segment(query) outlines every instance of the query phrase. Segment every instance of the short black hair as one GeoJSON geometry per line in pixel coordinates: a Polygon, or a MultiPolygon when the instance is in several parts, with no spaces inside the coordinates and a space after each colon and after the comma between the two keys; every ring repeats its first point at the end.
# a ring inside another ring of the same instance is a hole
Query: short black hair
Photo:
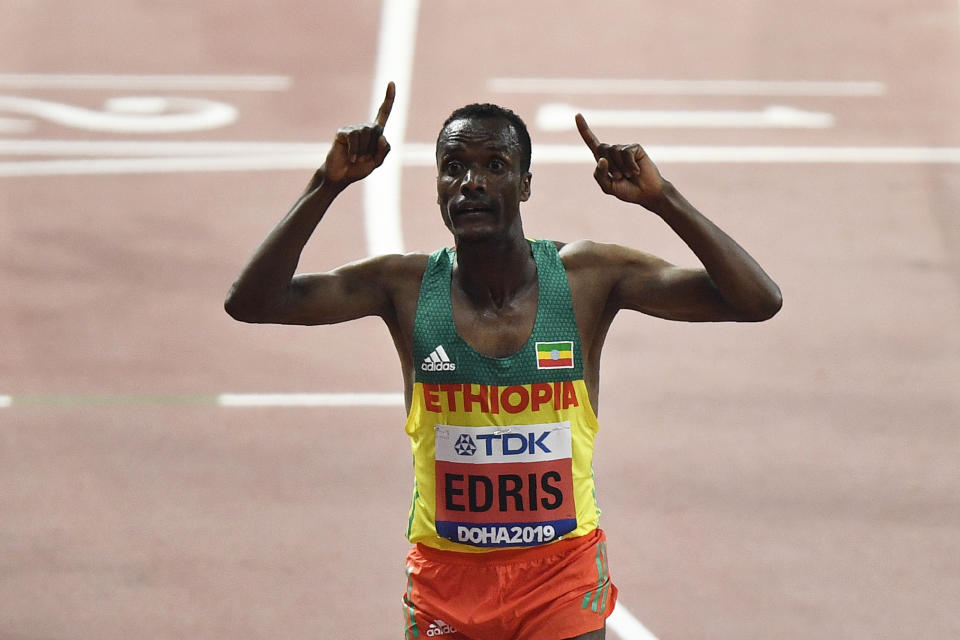
{"type": "Polygon", "coordinates": [[[513,111],[495,104],[487,103],[475,103],[464,106],[453,111],[443,124],[437,138],[436,148],[438,149],[441,136],[448,125],[454,121],[462,119],[472,120],[479,119],[501,119],[510,124],[514,131],[520,146],[521,156],[521,170],[525,173],[529,171],[532,151],[530,136],[524,121],[513,111]]]}

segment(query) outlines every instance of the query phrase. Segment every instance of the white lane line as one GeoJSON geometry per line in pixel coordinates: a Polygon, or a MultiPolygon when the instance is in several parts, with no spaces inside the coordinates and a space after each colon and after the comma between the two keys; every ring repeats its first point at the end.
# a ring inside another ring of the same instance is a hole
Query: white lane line
{"type": "Polygon", "coordinates": [[[387,406],[404,406],[404,397],[402,393],[266,393],[262,394],[252,393],[239,394],[233,393],[226,393],[217,396],[217,405],[224,407],[341,407],[357,406],[362,407],[387,406]]]}
{"type": "MultiPolygon", "coordinates": [[[[10,177],[203,172],[292,170],[315,169],[319,164],[317,151],[324,153],[328,147],[307,147],[261,149],[206,149],[202,146],[177,152],[172,148],[154,155],[163,157],[123,157],[12,161],[0,162],[0,177],[10,177]]],[[[780,146],[661,146],[651,145],[644,148],[657,163],[774,164],[960,164],[960,147],[802,147],[780,146]]],[[[533,145],[533,167],[552,164],[593,164],[593,158],[582,144],[569,145],[533,145]]],[[[430,143],[410,143],[403,148],[394,150],[399,163],[406,167],[431,167],[435,166],[434,145],[430,143]]],[[[95,155],[95,151],[83,152],[79,146],[62,155],[95,155]]],[[[398,245],[384,242],[385,251],[399,250],[398,245]]],[[[47,155],[50,151],[33,154],[23,150],[23,155],[47,155]]],[[[131,146],[121,154],[134,154],[131,146]]]]}
{"type": "Polygon", "coordinates": [[[226,393],[215,395],[149,395],[97,394],[91,395],[0,395],[0,408],[8,408],[12,406],[137,406],[150,405],[183,406],[210,405],[245,408],[264,407],[404,407],[403,393],[345,392],[341,393],[226,393]]]}
{"type": "Polygon", "coordinates": [[[561,103],[548,103],[540,106],[534,119],[539,128],[548,131],[560,131],[575,129],[574,116],[580,112],[592,126],[658,128],[828,128],[833,126],[835,119],[831,113],[806,111],[787,106],[769,106],[761,110],[656,110],[634,109],[584,109],[561,103]]]}
{"type": "Polygon", "coordinates": [[[283,91],[289,89],[292,84],[290,77],[275,75],[141,75],[117,74],[52,74],[0,73],[0,88],[29,89],[64,89],[151,90],[155,89],[168,90],[213,90],[236,91],[283,91]]]}
{"type": "MultiPolygon", "coordinates": [[[[884,147],[782,146],[752,146],[644,145],[645,149],[656,163],[710,163],[733,164],[747,163],[764,164],[793,163],[831,164],[838,163],[863,164],[960,164],[960,147],[884,147]]],[[[545,164],[594,164],[594,159],[583,144],[534,145],[532,151],[532,162],[534,166],[545,164]]],[[[434,145],[427,143],[407,144],[404,153],[405,165],[410,166],[431,167],[435,165],[434,145]]]]}
{"type": "Polygon", "coordinates": [[[671,147],[653,147],[647,148],[652,158],[673,163],[757,163],[761,164],[798,163],[830,164],[837,163],[860,164],[960,164],[960,148],[956,147],[783,147],[774,146],[736,147],[679,146],[671,147]]]}
{"type": "Polygon", "coordinates": [[[365,224],[368,255],[374,255],[403,252],[401,216],[402,175],[403,165],[400,152],[403,148],[408,117],[419,8],[419,0],[383,0],[376,66],[371,94],[371,117],[377,113],[389,81],[395,81],[397,92],[390,118],[386,126],[386,135],[391,144],[392,151],[381,166],[363,181],[365,224]]]}
{"type": "MultiPolygon", "coordinates": [[[[139,157],[142,163],[128,171],[134,173],[147,169],[155,162],[162,169],[169,164],[194,160],[203,165],[214,165],[208,170],[217,170],[216,163],[223,162],[223,170],[316,168],[329,148],[329,144],[286,142],[173,141],[169,142],[133,140],[121,141],[43,140],[0,139],[0,155],[53,156],[83,156],[91,158],[69,162],[64,167],[81,169],[88,163],[94,163],[90,173],[99,173],[97,156],[110,163],[132,162],[117,156],[139,157]]],[[[651,145],[645,147],[655,160],[674,162],[762,162],[885,163],[957,163],[960,152],[957,147],[893,147],[747,146],[666,146],[651,145]]],[[[564,145],[534,145],[534,164],[593,163],[592,157],[582,144],[564,145]]],[[[430,143],[409,143],[394,150],[403,165],[417,167],[435,165],[434,145],[430,143]]],[[[108,172],[122,172],[122,166],[117,169],[111,166],[108,172]]],[[[30,163],[0,163],[1,166],[30,163]]],[[[49,160],[32,163],[42,165],[49,160]]]]}
{"type": "Polygon", "coordinates": [[[864,97],[879,96],[886,93],[886,84],[874,81],[774,81],[752,80],[680,80],[625,78],[569,78],[516,77],[512,78],[492,78],[487,85],[492,91],[515,93],[601,94],[612,95],[681,95],[776,96],[837,96],[864,97]]]}
{"type": "Polygon", "coordinates": [[[101,175],[241,171],[291,170],[315,169],[319,165],[315,154],[292,154],[266,154],[227,156],[198,156],[146,158],[124,158],[22,161],[18,162],[0,162],[0,177],[54,176],[71,175],[101,175]]]}
{"type": "Polygon", "coordinates": [[[318,166],[330,147],[329,143],[205,141],[106,140],[102,141],[82,140],[0,139],[0,155],[59,156],[122,156],[155,157],[161,156],[218,155],[230,156],[263,154],[300,156],[312,153],[318,166]]]}
{"type": "Polygon", "coordinates": [[[0,117],[0,133],[26,133],[32,131],[34,125],[32,121],[24,119],[19,119],[0,117]]]}
{"type": "Polygon", "coordinates": [[[619,601],[615,607],[613,612],[607,619],[607,626],[612,631],[622,640],[659,640],[619,601]]]}

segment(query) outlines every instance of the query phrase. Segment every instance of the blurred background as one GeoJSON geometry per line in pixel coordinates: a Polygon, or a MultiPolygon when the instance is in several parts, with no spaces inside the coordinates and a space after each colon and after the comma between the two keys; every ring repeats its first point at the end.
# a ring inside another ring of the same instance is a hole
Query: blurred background
{"type": "Polygon", "coordinates": [[[783,289],[785,305],[778,317],[760,325],[690,325],[623,313],[606,342],[595,470],[621,608],[608,636],[624,640],[960,637],[960,333],[960,76],[960,7],[955,0],[524,2],[357,1],[349,2],[0,0],[0,424],[0,639],[400,637],[405,524],[412,482],[399,370],[388,333],[375,318],[324,328],[249,326],[231,321],[221,309],[225,293],[254,248],[299,196],[339,127],[372,118],[388,80],[397,82],[398,101],[385,132],[394,148],[383,168],[339,198],[303,254],[301,271],[321,271],[375,252],[430,251],[451,242],[435,204],[433,144],[445,116],[464,103],[491,101],[512,108],[527,122],[534,142],[532,197],[523,210],[527,235],[566,241],[582,237],[634,246],[683,265],[697,260],[657,217],[602,195],[592,178],[592,160],[572,124],[581,110],[603,142],[641,143],[682,193],[751,252],[783,289]]]}

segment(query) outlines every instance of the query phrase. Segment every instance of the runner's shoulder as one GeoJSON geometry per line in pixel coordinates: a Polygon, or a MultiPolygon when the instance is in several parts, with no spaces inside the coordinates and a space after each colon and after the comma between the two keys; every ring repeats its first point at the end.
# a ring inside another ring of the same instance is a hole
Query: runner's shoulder
{"type": "Polygon", "coordinates": [[[617,262],[621,254],[626,248],[611,244],[598,242],[586,239],[582,239],[567,243],[554,241],[558,249],[559,255],[567,271],[572,270],[602,267],[617,262]]]}
{"type": "Polygon", "coordinates": [[[402,254],[386,254],[372,258],[374,260],[378,260],[383,268],[390,270],[395,270],[405,275],[409,275],[414,273],[421,277],[425,270],[429,259],[429,255],[419,252],[411,252],[402,254]]]}
{"type": "Polygon", "coordinates": [[[428,262],[429,256],[422,253],[413,252],[402,254],[385,254],[367,258],[354,264],[361,264],[364,271],[382,281],[391,283],[400,286],[411,284],[419,285],[428,262]]]}

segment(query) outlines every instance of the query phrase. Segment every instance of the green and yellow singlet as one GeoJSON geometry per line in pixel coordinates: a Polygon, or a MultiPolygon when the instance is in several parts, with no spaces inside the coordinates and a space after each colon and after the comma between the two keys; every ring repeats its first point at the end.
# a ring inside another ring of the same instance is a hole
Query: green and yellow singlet
{"type": "Polygon", "coordinates": [[[411,442],[416,477],[407,534],[410,541],[442,549],[472,552],[540,545],[585,534],[597,528],[599,513],[595,498],[592,465],[594,439],[599,427],[584,381],[580,339],[574,316],[567,276],[553,241],[537,240],[530,242],[538,272],[539,294],[535,326],[526,344],[510,357],[494,358],[478,353],[461,338],[454,325],[450,294],[454,249],[442,249],[432,254],[422,280],[414,329],[414,355],[417,368],[411,406],[405,428],[411,442]]]}

